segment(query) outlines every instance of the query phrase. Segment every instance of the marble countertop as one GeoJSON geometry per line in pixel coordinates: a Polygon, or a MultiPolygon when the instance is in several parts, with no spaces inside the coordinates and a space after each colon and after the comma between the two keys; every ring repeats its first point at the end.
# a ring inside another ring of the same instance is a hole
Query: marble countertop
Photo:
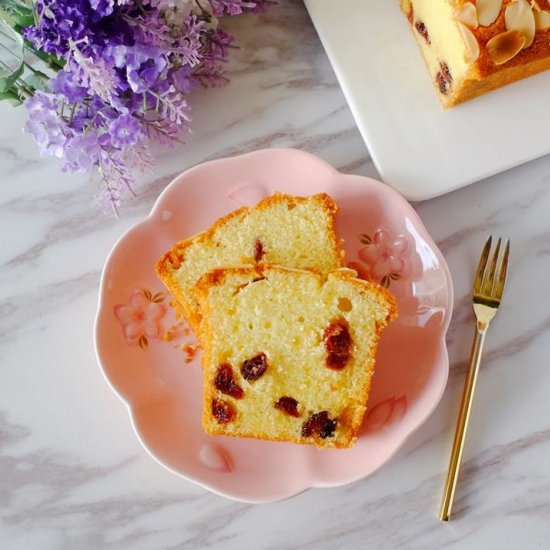
{"type": "Polygon", "coordinates": [[[232,83],[227,89],[199,92],[193,100],[194,134],[185,148],[160,151],[156,173],[145,177],[138,199],[124,206],[119,220],[105,215],[94,200],[89,178],[61,175],[55,161],[40,159],[30,137],[20,132],[25,112],[0,104],[0,529],[0,547],[7,549],[123,549],[214,548],[219,549],[332,548],[421,549],[550,548],[550,367],[548,359],[550,277],[550,156],[445,196],[414,205],[449,262],[455,285],[455,312],[448,336],[451,370],[447,389],[437,411],[388,464],[368,478],[345,487],[312,490],[284,502],[264,505],[239,504],[214,495],[164,470],[143,450],[134,434],[124,406],[105,383],[95,359],[92,337],[101,268],[110,249],[123,232],[145,216],[162,189],[174,175],[198,162],[264,147],[296,147],[318,155],[342,171],[376,177],[376,172],[322,48],[300,0],[284,0],[257,24],[251,16],[230,22],[244,49],[236,51],[231,66],[232,83]],[[452,522],[443,525],[436,519],[472,334],[471,277],[482,245],[488,233],[511,237],[513,248],[505,302],[491,329],[478,386],[452,522]]]}

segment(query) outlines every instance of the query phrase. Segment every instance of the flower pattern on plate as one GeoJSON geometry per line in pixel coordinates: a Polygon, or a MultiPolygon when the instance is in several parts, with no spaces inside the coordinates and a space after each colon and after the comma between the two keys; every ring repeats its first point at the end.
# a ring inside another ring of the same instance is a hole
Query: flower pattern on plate
{"type": "Polygon", "coordinates": [[[397,398],[393,396],[388,398],[372,407],[368,409],[364,424],[367,431],[373,431],[388,427],[396,421],[401,419],[405,414],[407,407],[407,402],[406,395],[404,394],[397,398]]]}
{"type": "Polygon", "coordinates": [[[166,312],[166,308],[162,303],[164,300],[164,294],[160,292],[153,295],[148,289],[135,290],[131,295],[128,304],[119,304],[114,307],[114,314],[122,326],[123,335],[128,345],[138,345],[142,349],[146,349],[149,344],[149,339],[159,339],[161,332],[161,326],[160,321],[164,316],[166,312]]]}
{"type": "Polygon", "coordinates": [[[227,451],[223,447],[211,444],[204,444],[199,451],[199,458],[202,463],[211,470],[228,473],[232,472],[232,465],[227,451]]]}
{"type": "Polygon", "coordinates": [[[226,195],[229,199],[241,206],[247,206],[251,207],[270,194],[265,188],[264,186],[257,184],[245,184],[232,189],[226,195]]]}
{"type": "Polygon", "coordinates": [[[358,251],[359,258],[366,267],[366,269],[357,262],[349,262],[349,267],[356,269],[361,277],[376,281],[386,288],[389,288],[391,282],[400,280],[406,272],[408,266],[407,260],[410,247],[408,237],[404,235],[400,235],[394,236],[389,230],[382,228],[378,228],[372,237],[366,234],[360,234],[359,239],[362,244],[366,245],[358,251]]]}

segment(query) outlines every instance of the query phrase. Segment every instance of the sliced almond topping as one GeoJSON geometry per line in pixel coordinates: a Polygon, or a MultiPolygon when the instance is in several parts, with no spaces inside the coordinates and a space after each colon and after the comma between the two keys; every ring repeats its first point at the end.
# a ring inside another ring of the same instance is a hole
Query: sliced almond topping
{"type": "Polygon", "coordinates": [[[462,7],[455,11],[455,19],[460,22],[471,28],[478,28],[478,20],[477,13],[475,5],[471,2],[466,2],[462,7]]]}
{"type": "Polygon", "coordinates": [[[505,19],[506,29],[519,31],[525,38],[524,48],[530,47],[534,40],[536,30],[535,27],[535,18],[531,7],[526,0],[515,0],[506,7],[505,14],[505,19]]]}
{"type": "Polygon", "coordinates": [[[550,11],[546,10],[542,10],[539,12],[534,12],[536,30],[545,30],[550,28],[550,11]]]}
{"type": "Polygon", "coordinates": [[[488,41],[486,45],[488,53],[492,60],[496,65],[500,65],[510,60],[518,54],[522,49],[525,43],[525,37],[518,31],[512,30],[510,31],[506,31],[495,36],[488,41]]]}
{"type": "Polygon", "coordinates": [[[476,4],[478,20],[480,25],[486,26],[490,26],[497,18],[499,14],[502,7],[503,0],[477,0],[477,4],[476,4]]]}
{"type": "Polygon", "coordinates": [[[480,49],[479,44],[475,36],[471,30],[465,25],[459,22],[457,24],[464,38],[467,50],[468,56],[469,61],[474,62],[477,60],[480,54],[480,49]]]}
{"type": "Polygon", "coordinates": [[[412,10],[412,1],[410,0],[401,0],[401,8],[404,13],[408,15],[412,10]]]}

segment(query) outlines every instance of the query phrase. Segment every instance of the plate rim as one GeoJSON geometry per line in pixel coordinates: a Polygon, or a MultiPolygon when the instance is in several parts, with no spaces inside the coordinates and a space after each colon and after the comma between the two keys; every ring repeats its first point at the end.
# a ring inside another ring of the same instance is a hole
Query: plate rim
{"type": "Polygon", "coordinates": [[[386,184],[371,177],[342,173],[327,162],[311,153],[292,148],[264,148],[236,155],[213,159],[194,165],[175,176],[160,193],[147,215],[124,232],[114,243],[106,257],[102,271],[98,291],[98,300],[93,329],[93,346],[98,365],[103,377],[113,392],[125,405],[129,415],[132,428],[138,440],[147,453],[160,465],[177,476],[220,496],[236,501],[252,504],[276,502],[286,500],[313,488],[327,488],[344,486],[369,477],[394,458],[407,441],[426,423],[440,403],[448,382],[450,366],[446,339],[454,309],[454,287],[449,267],[444,256],[414,208],[398,191],[386,184]],[[100,319],[104,308],[107,273],[113,258],[121,245],[136,231],[142,226],[149,223],[160,212],[165,198],[175,186],[186,185],[187,176],[204,167],[229,161],[238,161],[242,158],[273,153],[298,155],[320,164],[341,178],[361,179],[382,188],[391,194],[407,208],[416,225],[423,229],[425,233],[423,237],[436,256],[445,276],[448,305],[446,309],[439,340],[439,346],[441,353],[440,361],[443,365],[444,375],[438,395],[426,413],[416,425],[392,450],[383,461],[372,471],[347,478],[343,481],[324,481],[314,478],[309,480],[310,484],[283,496],[273,496],[249,498],[239,495],[232,494],[207,482],[176,470],[164,462],[153,453],[142,438],[136,425],[131,402],[121,394],[108,377],[99,349],[99,337],[100,319]]]}

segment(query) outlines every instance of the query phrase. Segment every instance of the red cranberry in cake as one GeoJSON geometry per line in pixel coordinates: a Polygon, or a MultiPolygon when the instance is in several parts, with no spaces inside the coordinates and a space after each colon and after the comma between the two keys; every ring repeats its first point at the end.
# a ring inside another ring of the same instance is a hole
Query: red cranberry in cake
{"type": "Polygon", "coordinates": [[[254,259],[256,262],[260,262],[264,256],[265,252],[263,243],[260,239],[256,239],[254,247],[254,259]]]}
{"type": "Polygon", "coordinates": [[[436,81],[442,94],[448,94],[451,89],[453,79],[448,66],[445,62],[440,62],[440,69],[436,76],[436,81]]]}
{"type": "Polygon", "coordinates": [[[303,437],[310,437],[317,436],[323,439],[333,436],[336,428],[337,422],[335,419],[330,419],[327,411],[321,411],[310,416],[310,417],[302,426],[301,433],[303,437]]]}
{"type": "Polygon", "coordinates": [[[346,323],[341,321],[331,323],[328,328],[324,331],[324,341],[327,354],[326,363],[327,367],[336,370],[340,370],[345,367],[351,356],[351,352],[353,343],[346,323]]]}
{"type": "Polygon", "coordinates": [[[268,365],[268,361],[267,357],[264,353],[260,353],[250,359],[244,361],[241,367],[241,373],[244,379],[250,382],[256,381],[264,374],[267,369],[268,365]]]}
{"type": "Polygon", "coordinates": [[[235,414],[234,410],[231,404],[225,401],[217,399],[213,399],[211,403],[211,411],[218,424],[225,424],[229,422],[234,418],[235,414]]]}
{"type": "Polygon", "coordinates": [[[282,411],[291,416],[297,417],[301,416],[298,410],[298,401],[292,397],[284,396],[278,399],[278,401],[274,403],[274,407],[282,411]]]}
{"type": "Polygon", "coordinates": [[[428,31],[424,23],[420,21],[415,22],[415,27],[419,35],[423,37],[427,44],[431,44],[431,43],[428,31]]]}
{"type": "Polygon", "coordinates": [[[240,386],[235,382],[232,367],[227,364],[223,364],[218,369],[214,382],[217,389],[221,392],[237,399],[241,399],[244,395],[244,392],[240,386]]]}

